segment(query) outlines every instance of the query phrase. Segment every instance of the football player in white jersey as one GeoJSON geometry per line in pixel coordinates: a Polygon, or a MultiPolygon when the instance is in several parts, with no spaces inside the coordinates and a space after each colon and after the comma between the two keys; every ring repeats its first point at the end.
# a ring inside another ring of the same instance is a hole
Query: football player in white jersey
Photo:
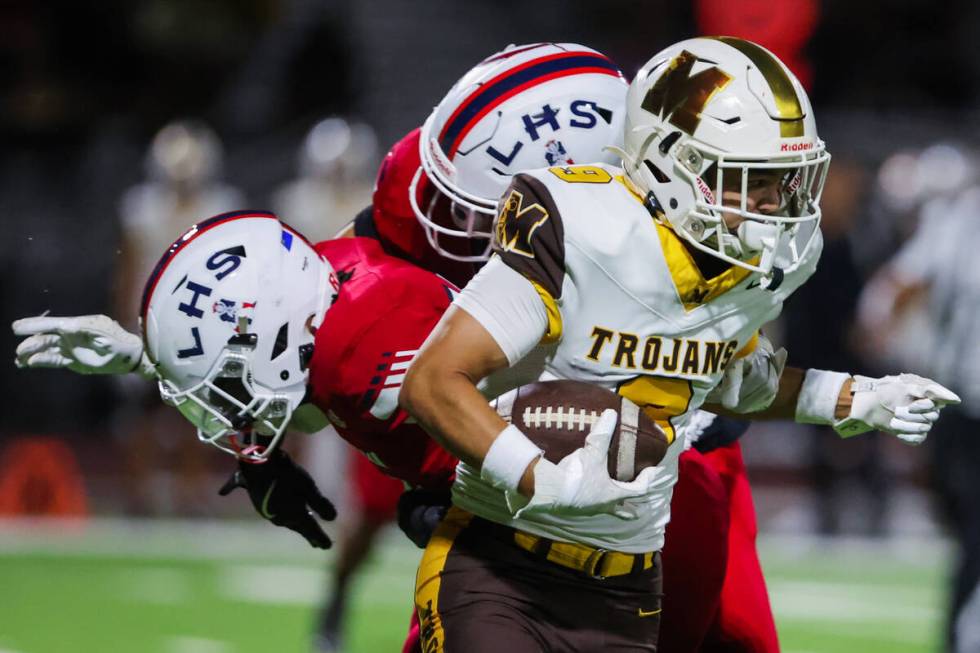
{"type": "MultiPolygon", "coordinates": [[[[460,458],[452,508],[430,542],[419,568],[416,591],[425,651],[608,650],[617,646],[656,651],[660,583],[659,552],[690,419],[740,354],[752,352],[761,326],[778,315],[785,299],[813,273],[821,250],[819,198],[829,161],[805,92],[790,71],[767,50],[744,40],[722,37],[685,40],[655,55],[634,78],[628,94],[622,169],[606,165],[560,166],[516,175],[502,198],[494,230],[495,256],[456,299],[410,369],[399,400],[435,438],[460,458]],[[546,349],[541,379],[570,378],[592,382],[630,398],[658,422],[673,443],[663,461],[629,485],[612,481],[606,470],[604,443],[616,420],[609,410],[595,424],[585,446],[556,465],[542,458],[540,449],[487,405],[475,384],[491,373],[515,363],[540,346],[546,349]]],[[[843,437],[878,428],[921,443],[944,404],[959,402],[955,394],[933,382],[910,374],[873,379],[843,373],[787,368],[763,399],[734,387],[736,410],[767,409],[768,415],[833,425],[843,437]]]]}

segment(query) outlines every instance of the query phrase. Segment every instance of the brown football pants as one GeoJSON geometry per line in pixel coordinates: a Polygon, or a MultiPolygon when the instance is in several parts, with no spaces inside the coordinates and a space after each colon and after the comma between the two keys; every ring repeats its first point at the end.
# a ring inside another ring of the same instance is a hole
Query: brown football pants
{"type": "Polygon", "coordinates": [[[425,653],[656,652],[662,590],[661,566],[658,554],[652,557],[652,566],[609,578],[594,578],[584,572],[562,566],[515,545],[515,530],[486,521],[454,507],[448,513],[428,544],[419,567],[416,585],[416,606],[420,620],[422,648],[425,653]]]}

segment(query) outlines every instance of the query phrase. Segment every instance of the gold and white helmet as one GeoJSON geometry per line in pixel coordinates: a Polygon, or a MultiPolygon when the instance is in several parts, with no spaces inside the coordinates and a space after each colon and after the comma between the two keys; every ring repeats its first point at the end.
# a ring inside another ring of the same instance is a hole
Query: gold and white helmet
{"type": "Polygon", "coordinates": [[[623,160],[627,181],[655,213],[696,248],[735,265],[766,275],[773,275],[775,266],[786,272],[794,269],[814,242],[820,219],[819,201],[831,157],[818,134],[807,94],[795,76],[771,52],[752,42],[732,37],[703,37],[682,41],[658,53],[645,64],[628,88],[623,160]],[[766,214],[749,210],[747,199],[753,180],[764,174],[771,179],[773,169],[782,171],[779,210],[766,214]],[[733,185],[742,187],[738,206],[722,206],[722,189],[733,185]],[[736,214],[743,219],[734,232],[727,228],[722,214],[736,214]]]}

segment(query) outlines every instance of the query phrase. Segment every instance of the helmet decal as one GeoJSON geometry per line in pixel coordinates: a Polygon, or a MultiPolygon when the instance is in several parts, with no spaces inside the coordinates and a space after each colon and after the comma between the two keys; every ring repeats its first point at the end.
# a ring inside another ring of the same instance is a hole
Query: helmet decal
{"type": "Polygon", "coordinates": [[[804,127],[803,123],[804,113],[794,85],[783,67],[771,53],[756,44],[746,40],[732,37],[716,37],[716,38],[740,51],[756,65],[766,80],[773,95],[779,116],[781,136],[785,138],[800,137],[804,135],[804,127]]]}
{"type": "MultiPolygon", "coordinates": [[[[176,254],[189,243],[207,231],[228,221],[241,218],[265,218],[279,220],[273,213],[261,211],[237,211],[222,214],[209,218],[191,227],[166,250],[157,263],[150,275],[144,287],[141,303],[140,316],[145,320],[148,305],[154,290],[161,276],[176,254]]],[[[211,263],[220,254],[229,252],[226,250],[221,252],[216,252],[209,260],[209,269],[218,269],[225,261],[211,263]],[[212,264],[216,267],[211,268],[212,264]]],[[[219,272],[220,276],[215,275],[218,280],[222,279],[226,273],[219,272]]],[[[233,256],[238,254],[232,252],[233,256]]]]}
{"type": "MultiPolygon", "coordinates": [[[[453,157],[469,130],[494,108],[509,98],[525,90],[556,78],[587,73],[594,73],[622,77],[620,68],[602,54],[589,52],[563,52],[533,60],[507,71],[483,84],[450,116],[438,137],[440,146],[449,158],[453,157]]],[[[536,135],[532,135],[532,140],[537,140],[536,135]]]]}
{"type": "Polygon", "coordinates": [[[575,164],[560,141],[553,139],[546,143],[545,148],[545,157],[549,166],[562,166],[575,164]]]}
{"type": "Polygon", "coordinates": [[[648,91],[641,105],[642,108],[666,120],[689,134],[693,134],[701,120],[701,114],[710,99],[733,79],[717,67],[712,67],[691,76],[691,70],[698,57],[684,49],[668,65],[668,69],[648,91]]]}

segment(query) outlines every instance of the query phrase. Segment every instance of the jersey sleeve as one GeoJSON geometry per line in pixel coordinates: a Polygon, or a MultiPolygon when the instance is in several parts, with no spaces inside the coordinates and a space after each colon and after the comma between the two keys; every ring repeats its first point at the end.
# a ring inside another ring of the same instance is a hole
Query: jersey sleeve
{"type": "Polygon", "coordinates": [[[494,256],[454,300],[454,304],[475,318],[492,337],[506,356],[509,364],[513,365],[531,351],[549,332],[549,321],[546,308],[533,284],[527,279],[503,263],[500,257],[494,256]]]}
{"type": "Polygon", "coordinates": [[[565,275],[565,253],[564,230],[560,214],[551,194],[543,182],[529,174],[519,174],[514,176],[510,185],[501,198],[494,224],[493,248],[505,264],[531,281],[546,302],[560,299],[565,275]]]}

